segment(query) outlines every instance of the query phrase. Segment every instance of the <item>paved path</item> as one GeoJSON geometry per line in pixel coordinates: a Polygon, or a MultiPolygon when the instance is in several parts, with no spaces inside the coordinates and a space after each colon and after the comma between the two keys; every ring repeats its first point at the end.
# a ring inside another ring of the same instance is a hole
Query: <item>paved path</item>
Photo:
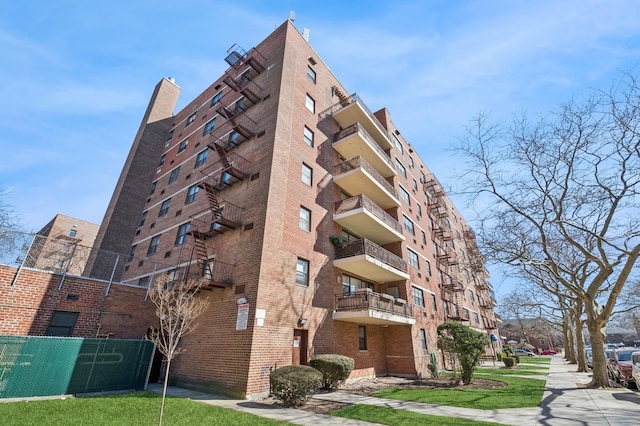
{"type": "MultiPolygon", "coordinates": [[[[559,356],[554,356],[552,360],[541,407],[516,409],[486,410],[471,409],[410,402],[356,395],[340,392],[317,394],[314,398],[345,403],[374,405],[413,411],[419,413],[463,418],[521,426],[531,425],[570,426],[640,425],[640,395],[626,389],[595,390],[583,388],[590,380],[590,373],[576,373],[576,365],[569,365],[559,356]]],[[[312,413],[302,410],[273,407],[250,401],[236,400],[170,387],[168,393],[173,396],[186,397],[209,404],[238,410],[277,420],[286,421],[294,424],[311,426],[332,425],[366,425],[371,423],[350,420],[312,413]]],[[[150,385],[148,390],[156,392],[163,390],[161,385],[150,385]]]]}

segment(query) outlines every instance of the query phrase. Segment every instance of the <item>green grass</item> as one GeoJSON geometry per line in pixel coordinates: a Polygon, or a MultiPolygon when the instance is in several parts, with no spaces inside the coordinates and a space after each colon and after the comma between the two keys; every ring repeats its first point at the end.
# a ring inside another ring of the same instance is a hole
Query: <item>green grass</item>
{"type": "MultiPolygon", "coordinates": [[[[26,425],[63,425],[67,426],[84,425],[98,426],[103,425],[157,425],[161,400],[159,395],[148,393],[134,393],[99,397],[75,398],[60,400],[25,401],[8,403],[0,403],[0,417],[3,426],[26,425]]],[[[181,425],[257,425],[276,425],[287,424],[233,410],[207,405],[186,399],[167,397],[163,422],[166,426],[181,425]]]]}
{"type": "Polygon", "coordinates": [[[551,358],[546,356],[540,357],[525,357],[521,356],[520,359],[521,364],[525,363],[530,364],[550,364],[551,360],[551,358]]]}
{"type": "Polygon", "coordinates": [[[399,410],[390,408],[367,405],[356,405],[332,412],[330,415],[351,419],[371,422],[381,424],[399,426],[427,425],[450,426],[474,426],[491,425],[495,426],[497,423],[470,420],[459,418],[420,414],[405,410],[399,410]]]}
{"type": "Polygon", "coordinates": [[[545,375],[548,371],[548,367],[541,365],[527,365],[519,364],[517,367],[509,369],[503,366],[498,368],[492,368],[482,367],[477,369],[474,374],[478,374],[482,375],[486,374],[507,375],[545,375]]]}
{"type": "Polygon", "coordinates": [[[386,389],[375,394],[378,397],[417,402],[460,407],[482,409],[494,409],[536,407],[540,405],[544,391],[546,380],[541,380],[528,378],[512,377],[505,375],[486,374],[481,378],[504,382],[508,386],[491,389],[476,389],[463,387],[448,389],[386,389]]]}

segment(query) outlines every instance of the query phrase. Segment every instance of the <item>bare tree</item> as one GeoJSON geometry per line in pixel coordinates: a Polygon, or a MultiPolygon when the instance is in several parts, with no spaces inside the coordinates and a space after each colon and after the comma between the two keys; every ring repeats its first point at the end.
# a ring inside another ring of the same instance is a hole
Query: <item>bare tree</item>
{"type": "Polygon", "coordinates": [[[548,274],[560,287],[566,296],[582,304],[593,348],[593,377],[590,387],[608,387],[603,332],[626,282],[630,279],[640,251],[639,201],[640,175],[640,92],[635,76],[626,73],[608,92],[595,91],[586,99],[579,101],[572,100],[557,111],[532,123],[523,115],[515,118],[511,126],[490,122],[488,115],[481,112],[455,150],[464,155],[469,165],[465,174],[466,191],[478,205],[481,227],[479,235],[485,253],[492,261],[512,266],[519,270],[526,267],[548,274]]]}
{"type": "Polygon", "coordinates": [[[9,192],[0,188],[0,258],[6,254],[15,252],[22,241],[19,237],[21,234],[21,225],[20,218],[11,205],[10,205],[2,200],[9,197],[9,192]]]}
{"type": "Polygon", "coordinates": [[[159,319],[160,328],[154,337],[159,350],[166,358],[166,364],[159,421],[160,426],[162,423],[171,361],[185,350],[180,345],[181,338],[195,330],[197,326],[195,320],[205,311],[209,304],[208,299],[199,295],[200,288],[205,284],[205,280],[188,280],[181,284],[173,282],[168,275],[163,275],[156,280],[149,292],[149,297],[156,307],[156,313],[159,319]]]}

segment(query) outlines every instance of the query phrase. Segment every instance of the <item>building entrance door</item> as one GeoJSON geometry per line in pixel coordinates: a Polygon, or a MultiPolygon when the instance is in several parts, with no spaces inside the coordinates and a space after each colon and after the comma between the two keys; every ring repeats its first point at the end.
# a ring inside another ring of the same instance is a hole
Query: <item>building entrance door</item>
{"type": "Polygon", "coordinates": [[[296,329],[294,331],[292,347],[292,365],[306,365],[308,361],[307,358],[307,341],[308,331],[304,330],[296,329]]]}

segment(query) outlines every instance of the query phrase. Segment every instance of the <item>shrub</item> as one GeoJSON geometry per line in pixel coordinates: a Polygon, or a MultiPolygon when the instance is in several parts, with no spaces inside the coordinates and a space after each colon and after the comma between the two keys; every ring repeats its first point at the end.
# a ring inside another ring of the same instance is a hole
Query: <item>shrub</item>
{"type": "Polygon", "coordinates": [[[500,352],[496,353],[497,362],[498,361],[502,361],[503,355],[503,353],[501,352],[500,352]]]}
{"type": "Polygon", "coordinates": [[[518,364],[520,363],[520,356],[518,355],[513,355],[511,356],[515,359],[515,363],[518,364]]]}
{"type": "Polygon", "coordinates": [[[309,363],[311,367],[315,368],[322,373],[322,385],[325,390],[334,390],[348,378],[354,367],[354,359],[346,356],[335,354],[323,354],[313,356],[309,363]]]}
{"type": "Polygon", "coordinates": [[[507,357],[503,357],[502,360],[507,368],[512,368],[515,364],[515,358],[513,357],[505,356],[507,357]]]}
{"type": "Polygon", "coordinates": [[[431,373],[433,378],[438,378],[440,374],[440,372],[438,366],[437,357],[436,353],[432,352],[430,354],[430,362],[428,365],[428,369],[429,369],[431,373]]]}
{"type": "Polygon", "coordinates": [[[308,399],[322,384],[322,373],[315,369],[309,366],[295,365],[290,365],[279,368],[271,372],[270,377],[271,391],[272,395],[284,405],[288,407],[298,407],[303,406],[308,399]]]}

